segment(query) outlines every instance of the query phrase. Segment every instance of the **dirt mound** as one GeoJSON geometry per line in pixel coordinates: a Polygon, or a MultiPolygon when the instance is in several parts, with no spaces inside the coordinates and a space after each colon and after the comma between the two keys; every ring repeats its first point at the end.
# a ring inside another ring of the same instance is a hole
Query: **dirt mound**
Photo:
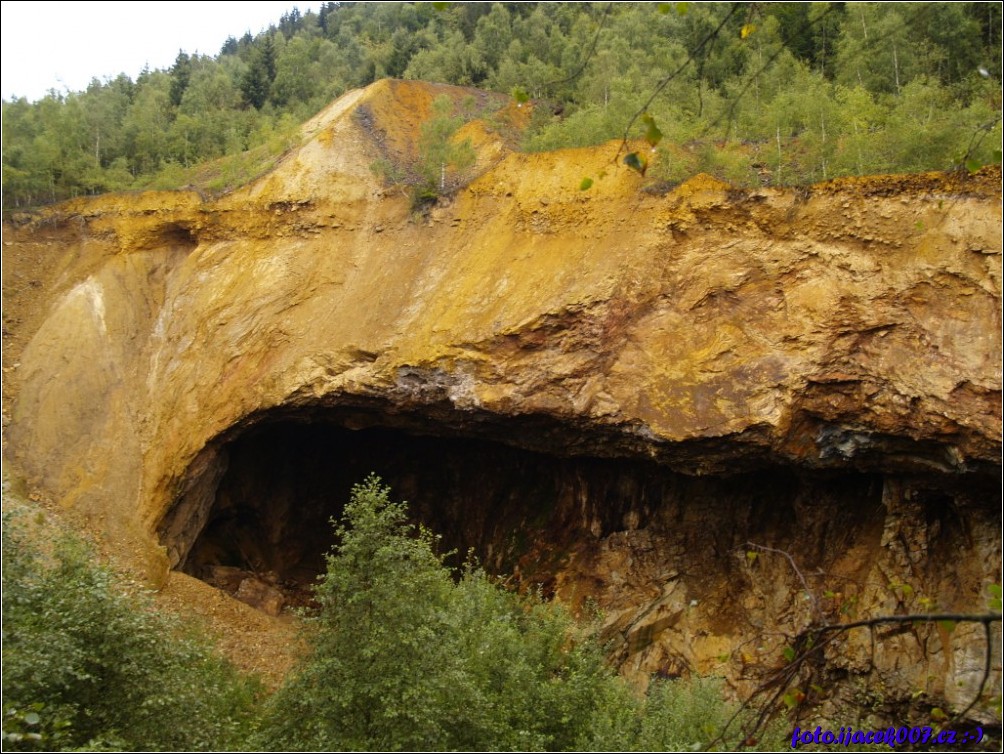
{"type": "Polygon", "coordinates": [[[186,620],[204,625],[223,653],[238,667],[245,671],[259,674],[270,687],[278,687],[300,653],[306,651],[300,622],[295,616],[287,614],[274,616],[250,606],[199,580],[180,572],[172,572],[163,588],[156,593],[156,602],[186,620]]]}

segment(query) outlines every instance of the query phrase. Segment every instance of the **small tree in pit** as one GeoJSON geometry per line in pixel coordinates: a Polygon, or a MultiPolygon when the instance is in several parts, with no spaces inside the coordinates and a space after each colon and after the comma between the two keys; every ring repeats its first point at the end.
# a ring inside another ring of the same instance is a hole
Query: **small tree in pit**
{"type": "Polygon", "coordinates": [[[453,138],[464,123],[463,118],[452,115],[453,101],[445,95],[441,95],[432,102],[433,116],[421,125],[419,143],[419,171],[421,182],[417,188],[416,203],[433,200],[450,188],[450,178],[458,171],[465,171],[475,163],[476,155],[469,139],[457,142],[453,138]]]}

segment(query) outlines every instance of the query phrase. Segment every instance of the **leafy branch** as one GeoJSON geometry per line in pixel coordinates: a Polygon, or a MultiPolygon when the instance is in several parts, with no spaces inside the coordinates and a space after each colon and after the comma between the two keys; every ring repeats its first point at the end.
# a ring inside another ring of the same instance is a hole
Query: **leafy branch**
{"type": "Polygon", "coordinates": [[[973,157],[974,152],[978,149],[987,135],[1001,122],[1002,118],[1001,114],[997,113],[993,118],[977,127],[971,137],[961,161],[961,165],[971,172],[974,172],[982,167],[982,163],[973,157]]]}

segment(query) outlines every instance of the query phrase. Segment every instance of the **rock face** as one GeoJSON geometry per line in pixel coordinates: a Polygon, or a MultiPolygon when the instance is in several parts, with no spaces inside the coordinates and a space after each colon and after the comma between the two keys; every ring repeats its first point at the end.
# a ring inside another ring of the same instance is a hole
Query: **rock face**
{"type": "MultiPolygon", "coordinates": [[[[737,190],[703,175],[663,192],[620,163],[618,145],[541,154],[513,153],[481,123],[466,127],[479,152],[473,181],[422,215],[369,167],[379,161],[407,164],[434,96],[469,97],[469,91],[387,80],[344,96],[304,127],[303,143],[266,177],[221,199],[206,202],[193,192],[115,195],[76,200],[4,227],[6,456],[31,489],[90,518],[156,584],[175,568],[208,580],[220,567],[272,575],[293,590],[319,572],[335,515],[353,483],[375,470],[457,547],[575,604],[598,603],[623,670],[630,675],[720,674],[747,691],[757,671],[776,666],[785,646],[808,622],[932,610],[980,612],[1001,567],[1001,221],[999,172],[846,179],[798,190],[737,190]]],[[[982,627],[960,625],[952,634],[923,626],[880,639],[873,652],[865,630],[832,645],[816,683],[828,705],[862,700],[876,711],[904,699],[965,706],[982,677],[982,627]]]]}

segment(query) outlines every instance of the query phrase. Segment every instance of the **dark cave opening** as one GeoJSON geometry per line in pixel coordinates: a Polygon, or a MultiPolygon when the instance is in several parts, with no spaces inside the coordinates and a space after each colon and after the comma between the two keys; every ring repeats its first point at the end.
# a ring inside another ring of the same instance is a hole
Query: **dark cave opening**
{"type": "MultiPolygon", "coordinates": [[[[546,590],[570,549],[619,531],[650,527],[679,536],[692,550],[722,555],[750,536],[765,541],[795,541],[809,517],[803,508],[875,506],[881,502],[882,480],[871,474],[807,474],[788,466],[776,466],[724,476],[691,476],[646,459],[549,455],[482,438],[418,434],[415,430],[370,425],[352,430],[336,419],[296,417],[260,421],[219,444],[199,483],[182,496],[161,526],[162,541],[175,552],[174,567],[234,592],[242,577],[252,574],[287,593],[304,593],[324,567],[324,557],[335,540],[330,518],[339,516],[353,486],[373,472],[391,487],[394,500],[407,500],[412,517],[442,536],[443,551],[456,551],[451,561],[457,565],[471,551],[488,569],[542,584],[546,590]]],[[[828,542],[843,534],[827,534],[828,542]]]]}
{"type": "MultiPolygon", "coordinates": [[[[470,552],[493,573],[519,574],[547,587],[558,559],[577,538],[596,537],[641,523],[668,498],[685,497],[685,479],[650,461],[572,456],[563,458],[478,437],[418,434],[404,429],[379,426],[351,429],[331,420],[280,419],[256,424],[220,446],[211,465],[219,471],[208,493],[190,495],[195,501],[175,507],[174,519],[192,515],[192,508],[203,507],[202,523],[176,568],[234,592],[237,584],[224,581],[252,574],[290,593],[303,592],[324,569],[324,557],[335,541],[332,518],[340,515],[353,487],[373,472],[391,489],[392,499],[407,501],[410,516],[439,535],[449,563],[460,566],[470,552]]],[[[162,540],[170,540],[171,514],[162,528],[162,540]]]]}
{"type": "Polygon", "coordinates": [[[400,430],[380,427],[352,430],[335,424],[286,422],[260,424],[226,445],[227,467],[217,486],[211,512],[182,566],[183,571],[205,579],[213,566],[225,565],[257,573],[271,573],[284,584],[309,584],[324,568],[324,556],[335,542],[331,519],[340,515],[353,487],[373,472],[390,486],[394,500],[407,500],[412,517],[442,536],[445,549],[464,552],[472,548],[500,569],[508,565],[493,544],[529,524],[546,522],[558,499],[561,474],[554,474],[552,458],[481,439],[417,436],[400,430]]]}
{"type": "MultiPolygon", "coordinates": [[[[679,541],[681,563],[692,560],[729,570],[735,552],[750,541],[797,547],[807,562],[822,562],[826,550],[838,551],[856,537],[881,530],[884,476],[873,472],[816,470],[776,464],[730,474],[690,475],[645,458],[603,458],[532,451],[486,438],[466,436],[439,426],[433,436],[398,418],[395,426],[347,420],[342,415],[268,417],[219,439],[202,462],[193,464],[188,485],[162,523],[159,532],[176,568],[261,607],[268,604],[304,604],[335,540],[331,518],[339,516],[353,486],[374,472],[390,487],[393,499],[408,501],[410,515],[442,537],[443,552],[455,551],[449,562],[458,565],[470,551],[488,569],[549,590],[574,549],[581,555],[615,533],[647,528],[663,541],[679,541]]],[[[494,435],[517,441],[519,434],[495,431],[494,435]]]]}

